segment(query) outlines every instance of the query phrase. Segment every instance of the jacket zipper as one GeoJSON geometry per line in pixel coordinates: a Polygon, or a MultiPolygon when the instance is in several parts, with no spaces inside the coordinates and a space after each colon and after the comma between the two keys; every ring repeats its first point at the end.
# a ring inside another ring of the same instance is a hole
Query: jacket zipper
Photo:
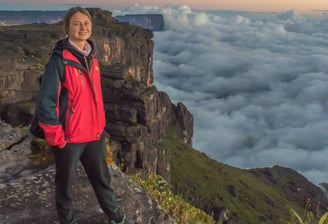
{"type": "Polygon", "coordinates": [[[91,62],[92,63],[90,63],[92,67],[92,73],[90,70],[90,68],[88,64],[87,60],[85,56],[83,56],[84,58],[88,73],[90,81],[91,81],[92,89],[95,97],[96,99],[96,94],[94,84],[94,69],[93,60],[94,60],[92,57],[91,62]],[[91,74],[89,73],[91,72],[91,74]]]}
{"type": "Polygon", "coordinates": [[[82,87],[84,87],[84,81],[82,73],[80,69],[79,68],[79,73],[81,81],[82,87]]]}
{"type": "Polygon", "coordinates": [[[69,130],[70,122],[71,115],[75,112],[75,111],[73,107],[73,100],[70,100],[69,108],[69,112],[68,117],[66,128],[67,132],[69,130]]]}

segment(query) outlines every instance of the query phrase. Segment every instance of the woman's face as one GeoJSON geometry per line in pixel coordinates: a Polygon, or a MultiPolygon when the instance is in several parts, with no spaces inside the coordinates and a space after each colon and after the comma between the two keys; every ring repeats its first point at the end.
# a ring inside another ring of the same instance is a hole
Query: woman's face
{"type": "Polygon", "coordinates": [[[71,18],[69,24],[69,29],[68,36],[70,40],[71,40],[78,45],[84,43],[91,35],[91,22],[88,16],[87,16],[80,12],[76,12],[71,18]]]}

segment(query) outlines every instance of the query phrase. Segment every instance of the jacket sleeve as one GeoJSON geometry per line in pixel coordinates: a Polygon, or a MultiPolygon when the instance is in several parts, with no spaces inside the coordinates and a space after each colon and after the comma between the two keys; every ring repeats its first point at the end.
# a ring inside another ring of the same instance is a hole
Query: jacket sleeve
{"type": "Polygon", "coordinates": [[[37,103],[38,111],[39,123],[40,127],[44,130],[45,137],[49,144],[53,146],[63,146],[65,143],[65,136],[64,131],[62,125],[59,121],[59,97],[61,88],[61,84],[59,71],[58,64],[55,58],[51,57],[47,65],[46,66],[41,85],[38,98],[38,105],[37,103]]]}

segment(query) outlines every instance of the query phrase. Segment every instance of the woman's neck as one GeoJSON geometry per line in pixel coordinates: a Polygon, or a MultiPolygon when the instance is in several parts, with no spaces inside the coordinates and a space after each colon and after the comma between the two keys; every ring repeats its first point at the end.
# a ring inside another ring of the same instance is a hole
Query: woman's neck
{"type": "Polygon", "coordinates": [[[79,47],[76,43],[77,42],[75,42],[70,39],[68,39],[68,41],[70,44],[76,51],[85,56],[88,56],[92,50],[92,48],[90,44],[86,41],[85,42],[83,48],[83,49],[79,47]]]}
{"type": "Polygon", "coordinates": [[[81,50],[84,50],[86,41],[74,41],[71,39],[68,40],[71,42],[72,45],[72,43],[81,50]]]}

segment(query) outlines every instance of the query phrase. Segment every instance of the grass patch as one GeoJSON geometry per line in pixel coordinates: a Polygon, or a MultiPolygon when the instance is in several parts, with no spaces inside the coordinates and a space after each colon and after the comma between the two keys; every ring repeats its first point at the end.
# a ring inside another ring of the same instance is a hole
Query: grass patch
{"type": "Polygon", "coordinates": [[[281,221],[289,218],[289,208],[293,207],[299,209],[298,205],[289,200],[281,189],[266,183],[254,174],[247,170],[233,167],[214,160],[202,153],[185,144],[181,138],[174,129],[170,129],[162,140],[160,145],[161,149],[171,150],[171,183],[173,186],[173,191],[195,206],[205,211],[209,214],[213,214],[218,220],[220,211],[226,208],[230,211],[230,219],[246,224],[262,223],[271,224],[281,223],[281,221]]]}
{"type": "Polygon", "coordinates": [[[141,178],[141,174],[135,174],[137,175],[131,176],[132,180],[138,184],[150,194],[161,206],[168,215],[174,218],[177,223],[182,224],[204,224],[202,223],[210,224],[214,224],[216,223],[212,217],[208,215],[203,211],[194,207],[189,203],[185,201],[182,197],[173,193],[169,185],[161,176],[155,175],[149,175],[145,178],[141,178]]]}

